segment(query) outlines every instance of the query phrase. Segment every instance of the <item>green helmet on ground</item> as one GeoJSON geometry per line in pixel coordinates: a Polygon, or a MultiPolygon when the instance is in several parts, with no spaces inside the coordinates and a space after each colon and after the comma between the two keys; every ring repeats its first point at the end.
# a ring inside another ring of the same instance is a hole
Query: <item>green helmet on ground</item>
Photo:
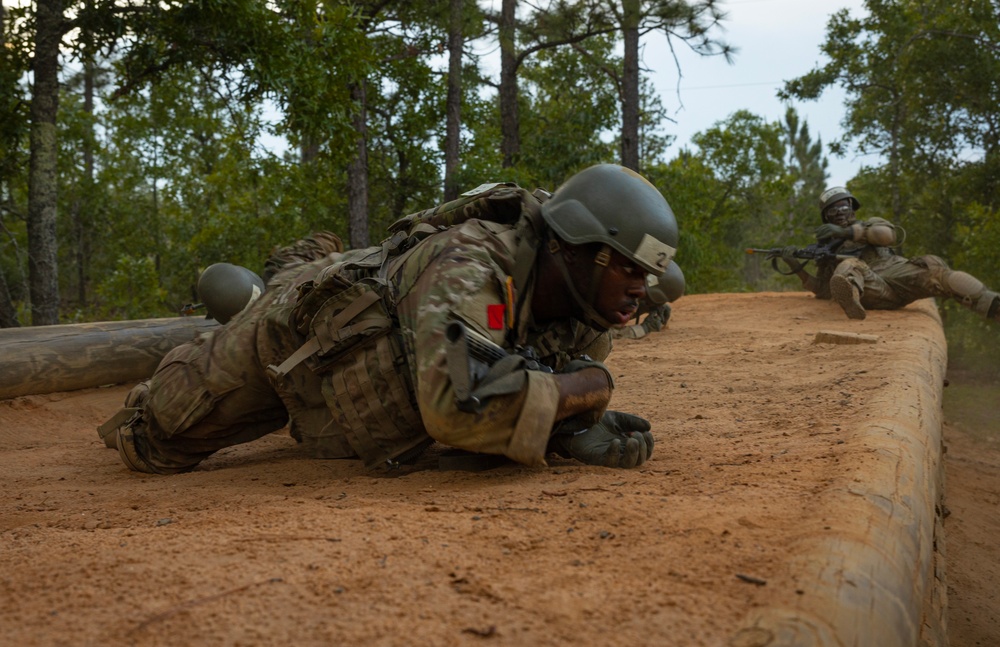
{"type": "Polygon", "coordinates": [[[666,270],[668,264],[675,254],[678,241],[678,228],[674,214],[663,195],[644,177],[626,167],[610,164],[603,164],[590,167],[570,177],[541,208],[543,218],[560,239],[572,244],[603,243],[619,252],[651,274],[658,276],[666,270]]]}
{"type": "Polygon", "coordinates": [[[683,272],[676,262],[671,261],[664,272],[658,277],[651,274],[647,276],[647,298],[649,302],[657,306],[678,300],[684,294],[685,286],[685,278],[683,272]]]}
{"type": "Polygon", "coordinates": [[[225,324],[234,316],[258,298],[264,291],[264,282],[257,274],[246,268],[228,263],[216,263],[205,269],[198,279],[197,288],[198,297],[205,306],[209,317],[213,318],[221,324],[225,324]]]}
{"type": "Polygon", "coordinates": [[[821,215],[824,221],[827,221],[825,214],[826,209],[834,203],[844,199],[850,199],[852,210],[857,211],[861,206],[859,201],[845,186],[835,186],[827,189],[821,194],[819,199],[821,215]]]}

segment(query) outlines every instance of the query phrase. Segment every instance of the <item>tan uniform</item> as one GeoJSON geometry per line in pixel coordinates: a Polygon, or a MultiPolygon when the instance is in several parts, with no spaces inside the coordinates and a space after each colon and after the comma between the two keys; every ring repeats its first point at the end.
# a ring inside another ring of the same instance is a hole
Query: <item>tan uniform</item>
{"type": "Polygon", "coordinates": [[[866,309],[899,309],[919,299],[931,297],[952,298],[985,316],[996,316],[997,294],[986,289],[981,282],[964,272],[952,270],[942,258],[931,254],[908,259],[893,252],[892,246],[896,244],[894,228],[888,221],[880,218],[873,218],[863,221],[856,221],[852,226],[853,238],[847,240],[837,251],[841,254],[857,254],[857,258],[835,259],[818,261],[817,280],[812,289],[818,298],[830,299],[830,280],[835,274],[844,276],[859,289],[861,304],[866,309]]]}

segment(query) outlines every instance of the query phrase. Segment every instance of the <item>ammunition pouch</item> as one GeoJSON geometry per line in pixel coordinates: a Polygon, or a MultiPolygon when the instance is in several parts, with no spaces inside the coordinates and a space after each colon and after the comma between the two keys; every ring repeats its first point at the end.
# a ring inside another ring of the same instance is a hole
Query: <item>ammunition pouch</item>
{"type": "Polygon", "coordinates": [[[322,438],[331,434],[343,434],[352,449],[369,468],[420,450],[432,442],[425,432],[416,404],[415,393],[401,338],[394,326],[385,281],[377,275],[387,254],[374,253],[360,263],[334,264],[323,270],[315,279],[300,285],[298,301],[290,316],[289,325],[306,338],[306,342],[278,366],[270,365],[267,370],[270,379],[276,383],[301,362],[322,378],[322,395],[333,415],[332,428],[302,430],[302,443],[319,455],[329,443],[322,438]]]}

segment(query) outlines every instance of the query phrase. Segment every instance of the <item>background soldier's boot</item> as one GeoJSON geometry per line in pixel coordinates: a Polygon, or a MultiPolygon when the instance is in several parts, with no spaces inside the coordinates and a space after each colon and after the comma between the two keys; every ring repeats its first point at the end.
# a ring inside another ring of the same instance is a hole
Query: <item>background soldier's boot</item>
{"type": "Polygon", "coordinates": [[[1000,294],[989,291],[985,291],[978,299],[976,310],[982,314],[988,319],[1000,322],[1000,294]]]}
{"type": "Polygon", "coordinates": [[[842,308],[848,317],[852,319],[862,320],[866,318],[866,312],[861,303],[860,298],[860,291],[847,277],[837,274],[835,274],[830,281],[831,296],[842,308]]]}
{"type": "Polygon", "coordinates": [[[283,269],[322,258],[332,253],[339,253],[344,251],[343,241],[336,235],[327,231],[319,231],[286,247],[274,250],[265,262],[263,280],[267,284],[273,276],[283,269]]]}
{"type": "Polygon", "coordinates": [[[117,449],[117,430],[131,420],[136,414],[141,412],[149,397],[149,384],[148,380],[135,385],[126,396],[123,409],[119,410],[114,416],[98,428],[99,436],[107,448],[117,449]]]}

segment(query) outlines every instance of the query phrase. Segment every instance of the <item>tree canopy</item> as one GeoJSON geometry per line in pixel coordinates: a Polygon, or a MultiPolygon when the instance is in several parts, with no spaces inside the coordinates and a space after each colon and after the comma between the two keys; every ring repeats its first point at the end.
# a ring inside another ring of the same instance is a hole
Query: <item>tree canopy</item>
{"type": "MultiPolygon", "coordinates": [[[[837,85],[846,91],[843,138],[827,143],[815,139],[793,109],[775,123],[739,108],[677,150],[660,96],[654,93],[639,58],[643,39],[666,38],[706,55],[738,60],[738,45],[720,40],[725,14],[715,0],[521,3],[504,0],[499,14],[455,0],[202,1],[39,0],[0,9],[0,326],[172,315],[192,300],[199,270],[221,260],[260,270],[269,250],[319,229],[331,229],[356,246],[379,240],[389,222],[486,181],[507,181],[553,189],[570,174],[594,163],[615,162],[637,167],[664,191],[682,228],[679,256],[691,292],[799,288],[744,253],[747,246],[807,243],[818,217],[816,200],[827,179],[827,154],[843,154],[849,146],[887,161],[848,180],[867,214],[887,217],[906,229],[905,253],[935,253],[997,287],[1000,195],[1000,8],[987,0],[868,1],[861,17],[844,10],[830,16],[821,64],[782,87],[785,99],[820,100],[825,89],[837,85]],[[504,59],[495,74],[482,52],[504,59]]],[[[982,323],[944,309],[955,337],[974,350],[982,323]]]]}

